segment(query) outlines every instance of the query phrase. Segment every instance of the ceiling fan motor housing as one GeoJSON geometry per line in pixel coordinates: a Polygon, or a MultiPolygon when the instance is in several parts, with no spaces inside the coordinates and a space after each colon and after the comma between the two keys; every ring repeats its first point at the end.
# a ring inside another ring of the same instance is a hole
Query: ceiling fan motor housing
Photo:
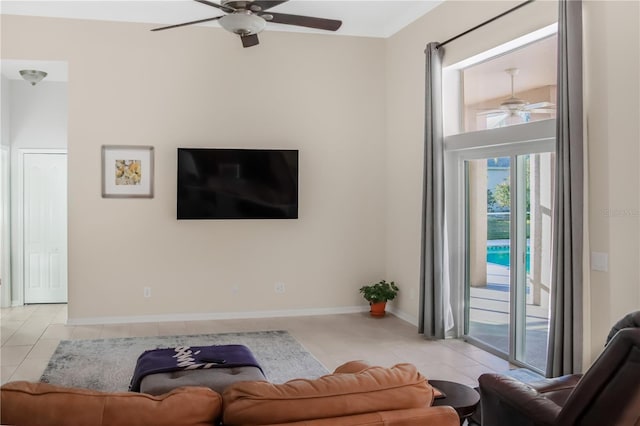
{"type": "Polygon", "coordinates": [[[501,109],[510,110],[517,110],[528,104],[528,102],[522,99],[514,97],[512,97],[500,103],[500,107],[501,109]]]}
{"type": "Polygon", "coordinates": [[[253,0],[222,0],[221,3],[224,6],[230,7],[237,10],[246,10],[259,11],[263,9],[257,5],[252,6],[253,0]]]}

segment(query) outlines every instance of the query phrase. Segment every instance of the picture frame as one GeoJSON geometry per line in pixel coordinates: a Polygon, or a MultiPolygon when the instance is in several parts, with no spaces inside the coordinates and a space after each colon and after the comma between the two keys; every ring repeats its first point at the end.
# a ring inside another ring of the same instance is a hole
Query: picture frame
{"type": "Polygon", "coordinates": [[[154,146],[147,146],[103,145],[101,150],[102,168],[102,198],[153,198],[154,194],[154,146]]]}

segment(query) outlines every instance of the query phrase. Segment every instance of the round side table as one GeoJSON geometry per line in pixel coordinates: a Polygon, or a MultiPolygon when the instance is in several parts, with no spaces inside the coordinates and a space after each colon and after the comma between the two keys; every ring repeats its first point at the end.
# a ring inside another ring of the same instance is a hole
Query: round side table
{"type": "Polygon", "coordinates": [[[471,387],[466,385],[449,381],[439,380],[429,380],[429,384],[444,393],[445,397],[435,399],[433,405],[436,406],[450,406],[454,408],[459,415],[461,426],[465,419],[471,416],[475,411],[480,400],[480,396],[478,392],[471,387]]]}

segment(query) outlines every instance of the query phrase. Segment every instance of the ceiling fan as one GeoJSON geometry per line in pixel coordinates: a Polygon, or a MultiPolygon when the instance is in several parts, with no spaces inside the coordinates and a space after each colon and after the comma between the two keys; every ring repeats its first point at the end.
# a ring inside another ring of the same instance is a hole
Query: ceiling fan
{"type": "Polygon", "coordinates": [[[216,8],[226,13],[219,16],[152,29],[151,31],[160,31],[190,25],[218,20],[221,26],[226,30],[240,36],[244,48],[259,44],[258,35],[266,26],[267,22],[299,26],[332,31],[338,30],[343,21],[330,19],[270,12],[264,12],[289,0],[222,0],[220,4],[206,0],[193,0],[199,3],[216,8]]]}
{"type": "Polygon", "coordinates": [[[497,109],[491,109],[480,112],[479,115],[488,115],[495,116],[497,115],[514,116],[522,112],[526,112],[544,114],[551,114],[555,113],[555,106],[553,103],[545,101],[532,104],[525,100],[515,96],[514,85],[515,76],[519,73],[519,69],[515,68],[509,68],[504,71],[511,76],[511,94],[509,98],[500,103],[497,109]]]}

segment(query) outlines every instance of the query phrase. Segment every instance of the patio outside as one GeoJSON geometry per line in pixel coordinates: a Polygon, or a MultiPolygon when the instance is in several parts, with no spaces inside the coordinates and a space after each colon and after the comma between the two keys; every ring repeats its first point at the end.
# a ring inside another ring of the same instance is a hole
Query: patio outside
{"type": "MultiPolygon", "coordinates": [[[[487,263],[487,276],[490,281],[486,287],[470,287],[469,334],[474,337],[504,352],[508,352],[509,341],[510,306],[509,297],[509,268],[501,265],[487,263]]],[[[549,328],[548,302],[545,306],[526,303],[526,321],[523,352],[521,360],[541,371],[546,369],[548,326],[549,328]]]]}

